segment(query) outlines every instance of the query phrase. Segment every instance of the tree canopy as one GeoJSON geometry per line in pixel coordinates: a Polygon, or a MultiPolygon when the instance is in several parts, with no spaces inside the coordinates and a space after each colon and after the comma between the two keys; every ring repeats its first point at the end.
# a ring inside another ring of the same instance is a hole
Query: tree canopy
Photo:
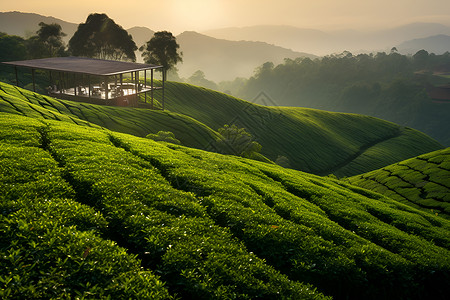
{"type": "Polygon", "coordinates": [[[252,135],[243,128],[239,128],[233,124],[231,126],[225,125],[221,128],[217,129],[221,137],[217,144],[218,152],[224,154],[228,154],[250,158],[255,154],[260,152],[262,147],[259,143],[255,141],[252,135]]]}
{"type": "Polygon", "coordinates": [[[145,62],[150,64],[154,64],[163,65],[165,72],[175,67],[178,62],[182,62],[182,53],[178,52],[179,46],[177,42],[175,37],[170,32],[166,31],[159,31],[161,32],[156,32],[152,38],[145,45],[140,48],[141,51],[143,51],[142,56],[145,62]]]}
{"type": "Polygon", "coordinates": [[[27,55],[27,50],[24,39],[18,36],[12,35],[8,35],[4,33],[0,32],[0,61],[8,61],[21,60],[26,59],[27,55]]]}
{"type": "Polygon", "coordinates": [[[90,14],[85,23],[81,23],[74,35],[69,42],[69,50],[72,55],[104,59],[119,60],[128,60],[135,61],[136,59],[135,53],[137,47],[131,36],[127,31],[117,24],[105,14],[90,14]]]}
{"type": "Polygon", "coordinates": [[[66,34],[62,32],[62,28],[58,23],[47,24],[43,22],[39,23],[40,28],[35,35],[31,37],[27,40],[27,44],[29,55],[32,58],[56,57],[65,55],[65,48],[66,48],[62,39],[66,34]]]}

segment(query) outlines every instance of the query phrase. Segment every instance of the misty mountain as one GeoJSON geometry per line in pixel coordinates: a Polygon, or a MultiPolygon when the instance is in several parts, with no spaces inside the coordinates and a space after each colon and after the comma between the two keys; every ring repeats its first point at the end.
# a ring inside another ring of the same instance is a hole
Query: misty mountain
{"type": "Polygon", "coordinates": [[[131,28],[127,29],[127,32],[132,35],[133,39],[137,46],[139,48],[152,38],[155,32],[147,27],[142,27],[136,26],[131,28]]]}
{"type": "MultiPolygon", "coordinates": [[[[66,45],[77,29],[79,24],[67,22],[57,18],[45,16],[33,13],[13,12],[0,12],[0,32],[4,32],[10,35],[16,35],[24,37],[28,37],[35,34],[39,27],[38,23],[43,22],[48,24],[55,23],[61,25],[63,32],[67,34],[63,39],[66,45]]],[[[142,45],[153,36],[154,32],[148,28],[136,26],[126,30],[133,36],[133,39],[138,47],[142,45]]],[[[137,53],[137,57],[140,58],[140,53],[137,53]]],[[[85,22],[84,18],[81,22],[85,22]]]]}
{"type": "Polygon", "coordinates": [[[385,51],[405,41],[417,38],[422,38],[434,35],[443,34],[450,34],[450,27],[435,23],[413,23],[388,29],[371,31],[348,30],[324,31],[286,26],[255,26],[236,28],[227,28],[205,31],[204,33],[210,36],[231,40],[263,41],[264,42],[299,51],[321,55],[326,55],[334,53],[340,53],[345,50],[357,52],[362,52],[385,51]]]}
{"type": "MultiPolygon", "coordinates": [[[[262,42],[228,41],[215,38],[193,32],[184,32],[177,37],[177,40],[183,53],[183,63],[178,65],[180,76],[188,78],[197,70],[202,70],[208,79],[216,81],[231,80],[238,76],[243,77],[247,77],[251,76],[255,68],[268,61],[272,61],[276,64],[283,62],[283,58],[296,58],[301,56],[314,57],[316,56],[294,51],[262,42]]],[[[24,37],[32,35],[39,29],[39,22],[52,23],[57,23],[62,26],[63,32],[68,35],[63,39],[67,44],[77,29],[78,24],[68,22],[52,17],[48,17],[32,13],[10,12],[0,12],[0,31],[13,35],[18,35],[24,37]]],[[[153,36],[154,31],[148,28],[135,26],[127,30],[133,37],[133,39],[138,47],[143,45],[153,36]]],[[[137,51],[136,56],[138,62],[142,62],[141,52],[137,51]]]]}
{"type": "Polygon", "coordinates": [[[230,41],[222,39],[213,38],[193,31],[187,31],[177,36],[177,40],[183,53],[183,63],[176,66],[178,67],[180,76],[184,77],[188,77],[198,70],[202,70],[208,79],[216,81],[231,80],[237,77],[247,77],[251,76],[255,68],[268,61],[278,64],[283,62],[284,58],[308,57],[313,58],[316,56],[310,54],[298,52],[262,42],[242,41],[230,41]]]}
{"type": "Polygon", "coordinates": [[[423,49],[431,53],[440,54],[450,51],[450,35],[436,35],[429,37],[411,40],[401,43],[397,48],[400,52],[408,54],[413,54],[418,51],[423,49]]]}
{"type": "Polygon", "coordinates": [[[48,24],[55,23],[61,25],[63,31],[66,35],[63,39],[66,44],[77,30],[78,24],[67,22],[60,19],[48,16],[45,16],[33,13],[13,12],[0,12],[0,31],[6,33],[10,35],[15,35],[23,37],[28,37],[35,34],[39,27],[38,23],[43,22],[48,24]]]}

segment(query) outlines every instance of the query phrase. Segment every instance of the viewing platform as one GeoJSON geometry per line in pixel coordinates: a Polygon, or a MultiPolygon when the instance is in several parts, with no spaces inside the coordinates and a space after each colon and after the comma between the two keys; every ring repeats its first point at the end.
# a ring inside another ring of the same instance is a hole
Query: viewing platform
{"type": "Polygon", "coordinates": [[[36,91],[35,76],[35,70],[44,70],[48,72],[50,83],[47,89],[49,95],[58,98],[76,101],[107,105],[130,106],[138,107],[140,97],[144,103],[148,103],[147,107],[154,109],[154,97],[153,92],[157,90],[162,90],[162,109],[164,109],[164,76],[163,67],[158,65],[136,63],[130,62],[116,61],[77,57],[56,57],[51,58],[7,62],[3,62],[3,64],[14,66],[17,84],[19,87],[18,72],[18,67],[31,69],[33,85],[33,90],[36,91]],[[161,71],[163,79],[157,81],[160,86],[156,86],[154,75],[155,70],[161,71]]]}

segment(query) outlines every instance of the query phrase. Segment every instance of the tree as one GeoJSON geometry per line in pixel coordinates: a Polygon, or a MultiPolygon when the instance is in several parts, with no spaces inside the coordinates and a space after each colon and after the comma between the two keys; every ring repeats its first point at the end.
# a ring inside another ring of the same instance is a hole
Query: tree
{"type": "Polygon", "coordinates": [[[198,71],[194,72],[192,76],[191,76],[187,79],[187,83],[215,90],[219,89],[218,88],[216,83],[207,79],[206,78],[204,72],[200,70],[196,70],[198,71]]]}
{"type": "Polygon", "coordinates": [[[18,36],[10,35],[0,32],[0,61],[10,61],[21,60],[26,59],[27,55],[27,49],[25,45],[25,40],[18,36]]]}
{"type": "Polygon", "coordinates": [[[158,131],[158,133],[156,134],[149,134],[145,137],[156,141],[160,141],[167,142],[175,144],[181,144],[179,140],[175,138],[175,136],[172,132],[168,131],[158,131]]]}
{"type": "Polygon", "coordinates": [[[135,53],[137,47],[131,36],[127,31],[117,24],[105,14],[90,14],[85,23],[81,23],[74,35],[69,42],[69,50],[72,55],[104,59],[119,60],[128,60],[135,61],[136,59],[135,53]]]}
{"type": "Polygon", "coordinates": [[[161,32],[156,32],[152,38],[145,45],[140,48],[140,51],[143,51],[142,56],[147,64],[152,64],[163,65],[165,72],[175,67],[178,62],[182,62],[182,53],[177,52],[180,47],[176,41],[176,38],[170,32],[166,31],[159,31],[161,32]]]}
{"type": "Polygon", "coordinates": [[[58,23],[47,24],[43,22],[39,22],[40,29],[36,33],[36,35],[31,37],[27,40],[27,45],[30,58],[41,58],[48,57],[65,56],[65,46],[62,38],[67,35],[62,31],[62,27],[58,23]]]}
{"type": "Polygon", "coordinates": [[[252,135],[245,130],[245,128],[239,128],[233,124],[232,126],[224,125],[224,127],[218,129],[219,134],[221,135],[221,139],[217,143],[217,147],[219,152],[223,154],[229,154],[243,157],[252,158],[253,154],[261,152],[262,146],[253,139],[252,135]]]}

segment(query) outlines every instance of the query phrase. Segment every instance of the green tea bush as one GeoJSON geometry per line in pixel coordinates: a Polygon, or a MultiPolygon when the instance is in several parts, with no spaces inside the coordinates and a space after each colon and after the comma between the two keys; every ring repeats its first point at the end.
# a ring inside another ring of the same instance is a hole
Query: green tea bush
{"type": "MultiPolygon", "coordinates": [[[[2,132],[0,187],[0,249],[2,257],[0,278],[2,296],[13,298],[40,298],[44,297],[89,298],[182,298],[285,299],[326,299],[322,293],[339,299],[418,298],[430,297],[443,299],[448,292],[450,229],[449,221],[418,210],[378,194],[329,177],[325,178],[239,157],[222,155],[171,144],[164,144],[102,129],[51,120],[27,122],[25,117],[9,115],[7,120],[0,119],[6,131],[14,129],[15,135],[2,132]],[[58,287],[50,293],[50,287],[58,287]]],[[[388,179],[390,173],[386,171],[380,180],[388,179]]]]}

